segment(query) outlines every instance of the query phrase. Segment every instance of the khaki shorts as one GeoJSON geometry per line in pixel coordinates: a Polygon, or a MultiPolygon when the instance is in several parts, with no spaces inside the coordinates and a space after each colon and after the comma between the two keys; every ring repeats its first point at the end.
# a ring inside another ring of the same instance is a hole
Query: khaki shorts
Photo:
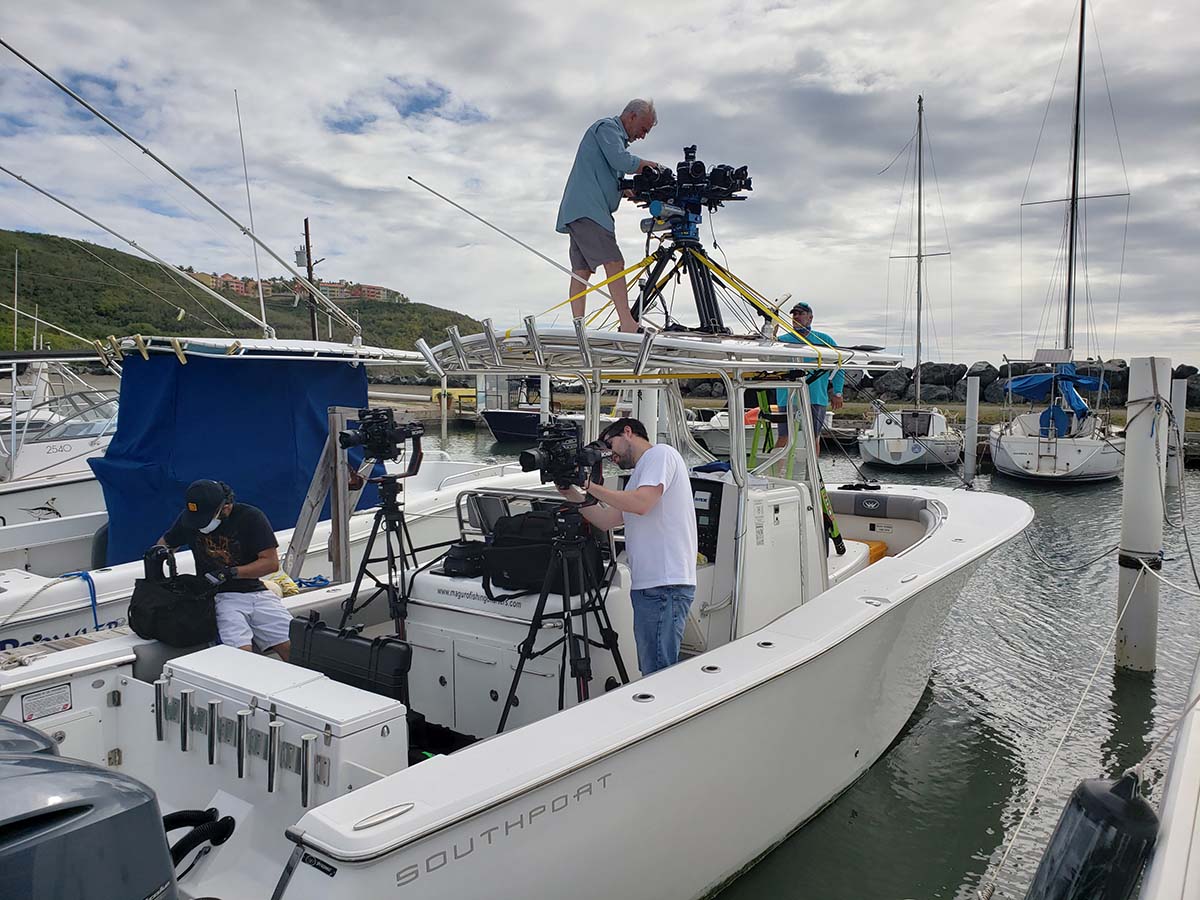
{"type": "Polygon", "coordinates": [[[590,273],[594,272],[605,263],[616,262],[624,266],[624,259],[616,240],[615,233],[609,231],[590,219],[581,218],[568,223],[566,227],[570,236],[570,260],[572,270],[576,272],[586,271],[590,273]]]}

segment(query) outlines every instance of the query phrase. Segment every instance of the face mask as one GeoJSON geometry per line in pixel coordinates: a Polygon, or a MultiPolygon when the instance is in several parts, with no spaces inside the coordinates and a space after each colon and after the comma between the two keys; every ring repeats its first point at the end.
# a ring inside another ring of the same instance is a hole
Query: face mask
{"type": "Polygon", "coordinates": [[[198,529],[200,533],[205,534],[211,533],[213,531],[221,524],[222,520],[218,515],[212,519],[207,525],[199,529],[198,529]]]}

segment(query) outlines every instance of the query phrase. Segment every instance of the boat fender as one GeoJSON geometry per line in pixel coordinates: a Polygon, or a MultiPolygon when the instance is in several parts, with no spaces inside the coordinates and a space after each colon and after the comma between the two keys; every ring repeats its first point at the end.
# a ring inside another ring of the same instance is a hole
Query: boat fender
{"type": "Polygon", "coordinates": [[[1025,900],[1085,900],[1126,900],[1132,895],[1142,869],[1154,846],[1159,828],[1159,820],[1152,806],[1140,795],[1138,777],[1128,772],[1116,779],[1085,779],[1073,790],[1046,848],[1025,900]]]}

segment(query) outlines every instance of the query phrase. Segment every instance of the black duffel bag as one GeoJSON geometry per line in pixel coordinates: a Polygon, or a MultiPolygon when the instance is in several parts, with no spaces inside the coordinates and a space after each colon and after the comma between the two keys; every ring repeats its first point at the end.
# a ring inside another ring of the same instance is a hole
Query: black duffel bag
{"type": "Polygon", "coordinates": [[[174,558],[164,547],[154,547],[145,556],[145,577],[136,580],[128,611],[128,622],[133,631],[142,638],[158,640],[172,647],[187,648],[216,641],[218,637],[214,598],[217,588],[201,576],[177,573],[174,558]],[[168,576],[163,570],[164,562],[171,572],[168,576]]]}
{"type": "MultiPolygon", "coordinates": [[[[551,563],[554,539],[557,529],[555,512],[547,510],[534,510],[529,512],[497,519],[492,532],[492,543],[484,552],[484,587],[490,598],[489,583],[505,589],[515,589],[523,593],[541,592],[551,563]]],[[[583,563],[592,583],[598,585],[603,574],[603,562],[599,545],[589,536],[583,543],[583,563]]],[[[563,580],[559,563],[550,578],[549,593],[563,594],[563,580]]],[[[570,594],[579,595],[583,589],[572,581],[570,594]]]]}

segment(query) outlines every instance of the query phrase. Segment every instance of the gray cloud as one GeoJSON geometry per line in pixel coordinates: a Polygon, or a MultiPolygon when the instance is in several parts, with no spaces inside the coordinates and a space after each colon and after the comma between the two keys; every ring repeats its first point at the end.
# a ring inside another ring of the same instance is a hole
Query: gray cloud
{"type": "MultiPolygon", "coordinates": [[[[896,226],[905,160],[877,175],[913,133],[916,95],[924,93],[940,194],[928,196],[930,246],[950,240],[953,257],[929,261],[929,292],[940,350],[966,360],[1032,351],[1060,241],[1061,209],[1018,206],[1028,177],[1027,199],[1046,199],[1063,190],[1071,80],[1070,5],[831,2],[817,7],[699,2],[671,11],[593,3],[564,7],[545,4],[322,2],[260,5],[76,1],[9,12],[5,37],[51,71],[84,87],[109,113],[241,218],[246,208],[231,91],[239,89],[259,233],[285,256],[298,243],[303,216],[310,215],[324,275],[388,284],[419,299],[508,323],[551,306],[566,294],[565,276],[407,182],[411,173],[564,263],[567,242],[552,230],[561,188],[582,129],[636,95],[656,98],[661,124],[634,152],[672,164],[684,144],[697,143],[705,161],[750,165],[756,184],[750,200],[715,215],[715,230],[734,270],[770,297],[790,292],[816,303],[819,323],[843,340],[911,343],[912,322],[898,322],[906,303],[905,264],[886,257],[908,251],[907,213],[896,226]],[[1034,144],[1065,46],[1066,57],[1033,171],[1034,144]]],[[[1200,231],[1194,212],[1200,202],[1200,8],[1178,1],[1145,9],[1093,3],[1131,191],[1127,229],[1123,199],[1088,203],[1088,287],[1097,345],[1109,355],[1120,286],[1119,356],[1160,352],[1200,360],[1200,316],[1191,274],[1200,231]]],[[[253,260],[245,239],[121,140],[109,135],[10,55],[0,59],[0,160],[177,262],[250,274],[253,260]]],[[[1088,56],[1088,186],[1093,192],[1125,189],[1098,51],[1088,56]]],[[[15,183],[0,184],[3,225],[114,242],[15,183]]],[[[641,258],[640,210],[622,207],[617,228],[628,260],[641,258]]]]}

